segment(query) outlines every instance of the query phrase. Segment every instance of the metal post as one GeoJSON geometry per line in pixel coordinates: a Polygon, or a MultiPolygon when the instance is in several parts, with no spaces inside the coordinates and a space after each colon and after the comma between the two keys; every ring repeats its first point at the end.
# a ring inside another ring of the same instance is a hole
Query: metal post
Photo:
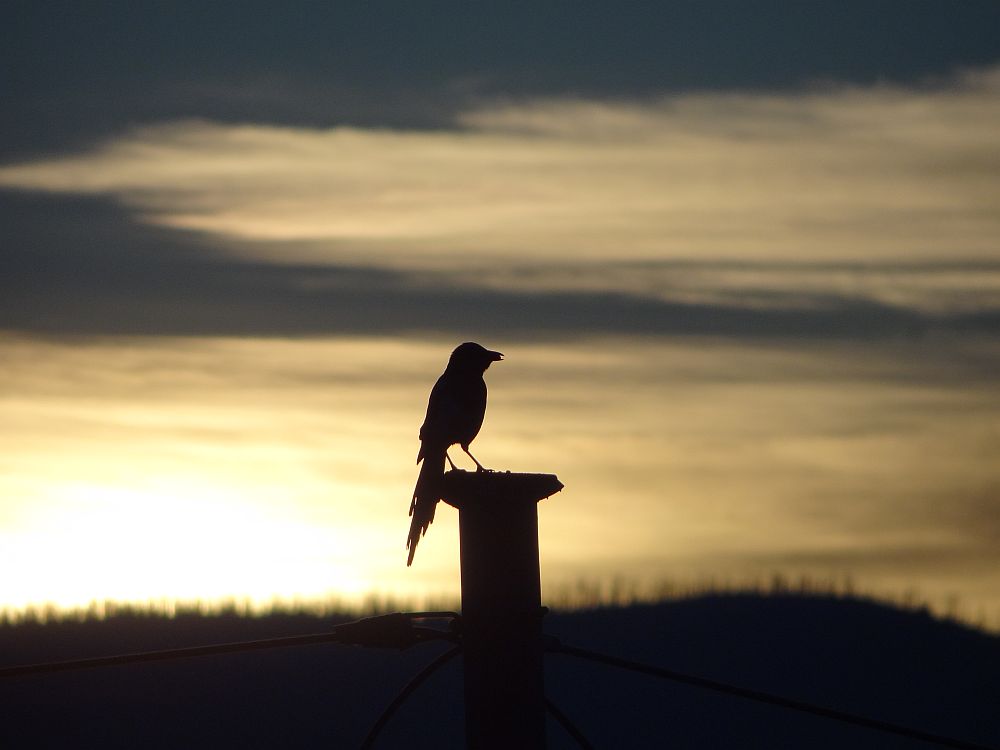
{"type": "Polygon", "coordinates": [[[510,749],[545,750],[545,705],[543,671],[542,615],[538,550],[537,502],[563,488],[554,475],[451,471],[444,477],[442,497],[460,511],[462,607],[462,638],[464,666],[467,747],[471,750],[510,749]]]}

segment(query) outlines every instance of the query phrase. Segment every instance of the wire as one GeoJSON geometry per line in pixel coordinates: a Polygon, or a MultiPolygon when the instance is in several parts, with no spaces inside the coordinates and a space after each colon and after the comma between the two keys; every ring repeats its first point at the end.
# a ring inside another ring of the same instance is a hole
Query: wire
{"type": "Polygon", "coordinates": [[[549,650],[622,668],[756,701],[815,715],[842,722],[960,750],[998,750],[991,747],[931,733],[896,724],[836,710],[759,691],[747,689],[704,678],[646,665],[550,641],[549,650]]]}
{"type": "Polygon", "coordinates": [[[265,650],[323,643],[332,643],[405,649],[417,643],[433,640],[454,640],[453,634],[435,628],[415,627],[412,620],[458,618],[455,612],[419,612],[415,613],[397,613],[367,618],[337,626],[328,632],[249,641],[180,648],[48,663],[22,665],[0,668],[0,679],[130,664],[154,662],[239,652],[265,650]]]}
{"type": "Polygon", "coordinates": [[[461,647],[455,646],[437,657],[406,684],[379,717],[368,733],[361,746],[361,750],[371,750],[380,732],[392,717],[396,711],[424,681],[461,651],[461,647]]]}
{"type": "Polygon", "coordinates": [[[594,750],[594,748],[578,728],[572,722],[551,700],[545,697],[545,705],[547,710],[559,723],[564,729],[577,743],[584,750],[594,750]]]}
{"type": "Polygon", "coordinates": [[[307,635],[270,639],[261,641],[251,641],[145,652],[50,663],[34,664],[0,668],[0,679],[111,666],[161,661],[255,650],[261,650],[336,641],[338,636],[334,633],[320,633],[307,635]]]}

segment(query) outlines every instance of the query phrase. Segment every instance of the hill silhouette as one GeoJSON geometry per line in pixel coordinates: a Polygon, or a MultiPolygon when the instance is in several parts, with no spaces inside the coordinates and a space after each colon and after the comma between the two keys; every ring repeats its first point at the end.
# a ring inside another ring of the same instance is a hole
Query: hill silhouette
{"type": "MultiPolygon", "coordinates": [[[[719,594],[654,604],[549,614],[545,631],[568,644],[989,745],[1000,746],[1000,638],[917,611],[900,609],[860,599],[798,594],[719,594]]],[[[378,715],[407,680],[446,647],[427,643],[404,652],[323,645],[94,670],[0,681],[0,748],[190,748],[357,747],[378,715]]],[[[597,748],[919,748],[927,745],[555,654],[547,656],[547,693],[597,748]]],[[[30,623],[0,627],[0,664],[6,665],[317,632],[350,618],[281,613],[258,618],[187,615],[172,619],[131,614],[102,621],[30,623]]],[[[463,746],[460,659],[435,674],[402,708],[381,736],[378,747],[438,748],[463,746]]],[[[550,748],[576,747],[556,724],[550,723],[550,748]]]]}

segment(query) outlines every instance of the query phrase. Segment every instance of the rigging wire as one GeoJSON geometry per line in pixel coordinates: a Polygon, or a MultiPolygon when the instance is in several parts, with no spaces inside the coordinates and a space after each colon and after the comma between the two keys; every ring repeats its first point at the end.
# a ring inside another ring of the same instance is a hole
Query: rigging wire
{"type": "Polygon", "coordinates": [[[932,733],[897,724],[824,707],[763,692],[739,687],[713,680],[644,664],[562,644],[552,638],[548,647],[551,652],[560,653],[658,677],[673,681],[822,717],[841,722],[959,750],[998,750],[992,747],[932,733]]]}
{"type": "Polygon", "coordinates": [[[361,746],[361,750],[371,750],[379,734],[397,710],[424,681],[461,651],[460,646],[455,646],[437,657],[408,682],[385,709],[369,731],[361,746]]]}
{"type": "Polygon", "coordinates": [[[270,649],[310,644],[336,642],[339,636],[332,632],[277,638],[264,640],[239,642],[135,653],[58,662],[22,665],[0,668],[0,678],[11,678],[112,666],[163,661],[229,653],[270,649]]]}
{"type": "Polygon", "coordinates": [[[125,654],[57,662],[21,665],[0,668],[0,679],[130,664],[154,662],[240,652],[265,650],[322,643],[329,643],[405,649],[417,643],[439,639],[454,640],[451,633],[434,628],[413,626],[413,620],[436,619],[456,619],[460,616],[455,612],[433,611],[435,612],[396,613],[366,618],[336,626],[328,632],[238,642],[125,654]]]}
{"type": "Polygon", "coordinates": [[[546,709],[558,722],[563,728],[577,743],[584,750],[595,750],[593,746],[582,733],[573,723],[550,699],[546,697],[545,702],[546,709]]]}

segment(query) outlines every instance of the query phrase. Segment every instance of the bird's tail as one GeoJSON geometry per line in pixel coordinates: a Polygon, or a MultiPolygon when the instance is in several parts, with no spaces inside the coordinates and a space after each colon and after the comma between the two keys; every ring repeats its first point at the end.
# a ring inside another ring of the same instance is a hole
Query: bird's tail
{"type": "Polygon", "coordinates": [[[446,449],[427,449],[426,447],[422,450],[423,460],[415,487],[409,511],[411,522],[407,542],[408,555],[407,566],[411,566],[418,542],[434,518],[437,503],[440,498],[440,481],[444,474],[446,449]]]}

